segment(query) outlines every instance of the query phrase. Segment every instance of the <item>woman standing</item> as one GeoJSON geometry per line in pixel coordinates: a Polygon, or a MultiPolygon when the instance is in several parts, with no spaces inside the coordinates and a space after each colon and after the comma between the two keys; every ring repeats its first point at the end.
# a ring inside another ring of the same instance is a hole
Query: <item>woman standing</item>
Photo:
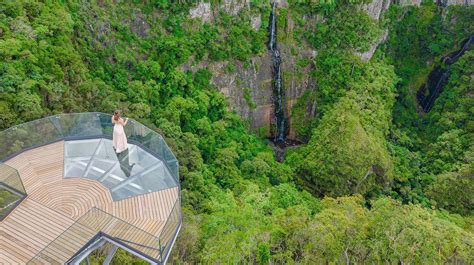
{"type": "Polygon", "coordinates": [[[130,165],[129,162],[128,144],[126,135],[124,130],[124,126],[128,123],[128,118],[125,119],[121,118],[121,112],[118,110],[113,113],[112,122],[114,125],[113,133],[113,137],[112,141],[114,150],[115,150],[121,169],[124,173],[126,177],[130,177],[133,168],[135,164],[130,165]]]}
{"type": "Polygon", "coordinates": [[[120,153],[127,149],[128,147],[127,138],[124,130],[124,126],[128,123],[128,118],[125,119],[125,120],[121,118],[121,112],[120,110],[116,110],[112,118],[112,123],[114,124],[113,135],[113,139],[112,139],[114,150],[115,148],[116,153],[120,153]]]}

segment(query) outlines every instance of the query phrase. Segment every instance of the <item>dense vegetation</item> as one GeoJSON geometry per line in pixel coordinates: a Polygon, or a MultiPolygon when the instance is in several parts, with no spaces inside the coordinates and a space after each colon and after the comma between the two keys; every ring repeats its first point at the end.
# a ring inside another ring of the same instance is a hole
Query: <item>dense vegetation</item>
{"type": "MultiPolygon", "coordinates": [[[[219,1],[212,1],[213,17],[211,24],[187,17],[191,4],[172,5],[165,1],[111,3],[107,1],[90,2],[64,1],[7,1],[0,2],[0,128],[61,112],[101,111],[110,112],[119,107],[127,115],[159,129],[179,159],[183,198],[184,225],[170,259],[177,263],[427,263],[474,263],[474,248],[473,111],[472,84],[474,53],[470,51],[454,64],[448,83],[430,113],[419,113],[414,95],[433,67],[441,63],[440,56],[450,53],[473,31],[472,19],[474,12],[472,7],[440,8],[431,3],[416,7],[392,6],[380,21],[376,21],[359,9],[363,1],[290,1],[289,6],[281,11],[294,16],[295,26],[289,44],[310,46],[319,52],[314,62],[318,89],[305,97],[318,102],[318,113],[314,119],[300,128],[309,140],[307,144],[289,152],[285,163],[278,163],[263,139],[250,132],[240,117],[228,111],[226,99],[212,84],[210,70],[184,71],[182,65],[191,61],[240,61],[245,64],[251,56],[265,54],[269,8],[265,2],[255,1],[234,17],[219,9],[219,1]],[[388,40],[367,63],[353,53],[364,52],[374,43],[385,27],[390,29],[388,40]],[[262,23],[259,30],[253,30],[248,18],[261,13],[262,23]]],[[[132,262],[123,252],[119,260],[132,262]]]]}
{"type": "Polygon", "coordinates": [[[403,15],[402,23],[398,23],[392,26],[399,37],[395,39],[393,35],[388,39],[386,46],[389,61],[396,66],[396,72],[400,78],[398,99],[393,110],[393,126],[389,143],[390,149],[397,162],[396,167],[398,178],[392,190],[398,193],[397,197],[406,202],[422,203],[427,206],[436,206],[461,214],[472,215],[473,211],[472,196],[464,196],[474,191],[472,172],[473,162],[472,149],[473,129],[472,125],[473,117],[472,80],[473,67],[472,52],[468,52],[453,65],[448,82],[429,113],[422,114],[418,111],[415,96],[416,92],[421,86],[430,70],[441,64],[442,55],[446,55],[460,48],[462,41],[470,36],[474,31],[474,25],[469,20],[472,16],[472,7],[468,8],[452,7],[449,11],[441,10],[432,4],[426,4],[423,8],[403,10],[393,9],[390,15],[392,20],[396,21],[403,15]],[[416,20],[417,27],[408,28],[416,20]],[[462,185],[465,191],[461,191],[457,185],[462,185]],[[452,181],[456,175],[456,184],[452,181]]]}
{"type": "Polygon", "coordinates": [[[0,186],[0,219],[3,219],[7,213],[11,211],[12,207],[13,206],[14,206],[16,202],[18,202],[21,198],[20,196],[0,186]]]}

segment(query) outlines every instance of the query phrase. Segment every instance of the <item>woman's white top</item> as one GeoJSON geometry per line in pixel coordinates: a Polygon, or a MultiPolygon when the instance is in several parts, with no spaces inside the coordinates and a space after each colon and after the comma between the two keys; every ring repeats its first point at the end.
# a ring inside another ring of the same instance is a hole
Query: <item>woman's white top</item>
{"type": "Polygon", "coordinates": [[[114,121],[112,116],[112,121],[114,124],[113,134],[113,138],[112,142],[116,152],[120,153],[128,148],[127,138],[124,129],[124,120],[120,117],[118,121],[114,121]]]}

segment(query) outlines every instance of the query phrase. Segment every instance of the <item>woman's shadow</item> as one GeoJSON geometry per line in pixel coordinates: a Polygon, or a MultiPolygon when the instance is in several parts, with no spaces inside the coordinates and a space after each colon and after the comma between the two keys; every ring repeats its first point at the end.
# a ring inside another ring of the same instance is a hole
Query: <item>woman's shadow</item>
{"type": "Polygon", "coordinates": [[[127,178],[130,177],[132,170],[135,165],[135,163],[134,163],[131,165],[130,166],[129,159],[129,149],[125,149],[125,150],[119,153],[116,153],[117,158],[120,164],[120,167],[123,172],[126,176],[127,178]]]}

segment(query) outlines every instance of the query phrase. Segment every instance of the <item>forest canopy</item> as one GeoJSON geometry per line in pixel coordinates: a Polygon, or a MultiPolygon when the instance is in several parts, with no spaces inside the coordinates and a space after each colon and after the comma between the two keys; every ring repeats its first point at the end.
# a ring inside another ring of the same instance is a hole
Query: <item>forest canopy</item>
{"type": "MultiPolygon", "coordinates": [[[[166,139],[179,161],[184,221],[169,262],[179,264],[268,263],[385,263],[474,264],[474,120],[473,89],[474,51],[468,51],[450,67],[450,76],[431,110],[426,113],[419,109],[416,93],[436,66],[446,67],[441,58],[459,49],[462,43],[474,30],[472,6],[441,7],[429,1],[418,6],[391,5],[377,21],[360,7],[370,1],[289,1],[278,13],[286,25],[280,40],[297,55],[305,46],[318,52],[309,63],[316,88],[300,99],[314,101],[317,107],[316,115],[306,122],[299,122],[298,132],[307,142],[288,151],[284,163],[277,162],[267,140],[250,129],[247,121],[231,110],[229,102],[212,80],[214,74],[207,65],[214,62],[229,62],[224,72],[234,72],[237,64],[249,68],[251,59],[267,54],[269,3],[262,1],[251,1],[235,15],[221,9],[222,1],[210,1],[212,19],[205,23],[189,16],[189,10],[196,5],[190,2],[177,4],[167,1],[128,1],[117,3],[106,1],[0,1],[0,129],[58,113],[97,111],[110,113],[121,108],[125,115],[157,129],[166,139]],[[370,60],[363,60],[355,54],[367,52],[385,31],[389,36],[381,43],[370,60]],[[197,70],[182,66],[190,62],[205,65],[197,70]],[[260,27],[254,28],[251,20],[257,14],[261,19],[260,27]]],[[[123,262],[140,263],[123,252],[120,257],[123,262]]]]}

